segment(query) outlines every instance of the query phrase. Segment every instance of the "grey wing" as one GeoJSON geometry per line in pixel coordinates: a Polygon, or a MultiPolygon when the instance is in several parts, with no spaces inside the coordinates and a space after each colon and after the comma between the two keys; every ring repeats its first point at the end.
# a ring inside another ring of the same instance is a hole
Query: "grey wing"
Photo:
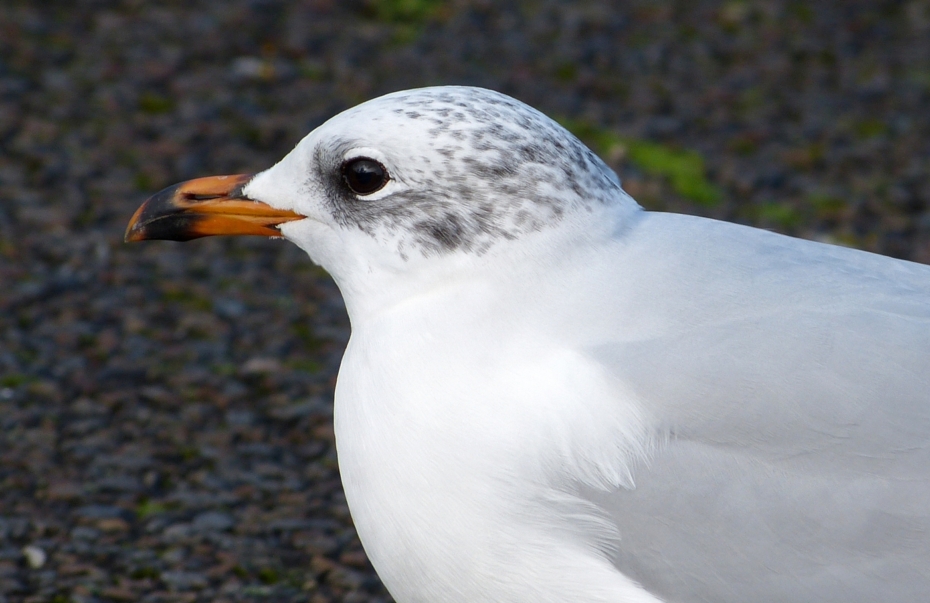
{"type": "MultiPolygon", "coordinates": [[[[740,249],[740,296],[734,297],[731,271],[727,285],[693,278],[714,272],[696,265],[734,248],[732,240],[715,250],[713,243],[692,259],[680,259],[677,288],[691,288],[696,304],[717,304],[710,309],[679,302],[676,310],[693,318],[663,317],[681,326],[649,338],[601,343],[590,352],[640,397],[670,438],[635,476],[635,489],[593,496],[615,521],[621,534],[616,566],[669,602],[918,601],[930,593],[930,268],[866,254],[764,235],[765,244],[784,245],[774,266],[752,231],[720,227],[734,238],[747,237],[740,249]]],[[[649,313],[676,312],[675,302],[643,310],[649,313]]]]}

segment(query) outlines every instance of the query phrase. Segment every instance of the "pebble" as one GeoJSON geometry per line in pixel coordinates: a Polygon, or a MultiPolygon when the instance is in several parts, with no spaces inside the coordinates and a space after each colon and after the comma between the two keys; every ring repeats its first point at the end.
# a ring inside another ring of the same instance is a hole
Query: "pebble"
{"type": "Polygon", "coordinates": [[[207,577],[200,573],[183,571],[168,571],[161,574],[161,580],[174,590],[188,590],[194,588],[198,589],[205,587],[208,583],[207,577]]]}
{"type": "Polygon", "coordinates": [[[27,545],[22,549],[22,553],[26,560],[28,566],[32,569],[39,569],[43,567],[47,560],[47,553],[41,548],[34,545],[27,545]]]}
{"type": "Polygon", "coordinates": [[[206,531],[224,531],[232,528],[236,521],[231,514],[215,511],[207,511],[197,515],[194,519],[193,524],[193,528],[206,531]]]}

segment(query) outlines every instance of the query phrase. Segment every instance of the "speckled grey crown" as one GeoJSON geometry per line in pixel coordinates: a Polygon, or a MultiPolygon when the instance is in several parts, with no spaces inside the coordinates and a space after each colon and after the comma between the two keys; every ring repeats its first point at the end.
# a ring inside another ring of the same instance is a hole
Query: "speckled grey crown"
{"type": "Polygon", "coordinates": [[[353,196],[344,185],[338,172],[345,152],[357,141],[347,140],[318,147],[315,154],[321,174],[332,174],[327,186],[334,218],[342,226],[355,226],[375,236],[386,231],[399,240],[399,251],[406,256],[413,248],[428,256],[458,249],[481,253],[501,239],[511,239],[562,221],[567,212],[586,210],[597,204],[615,203],[624,198],[617,175],[578,139],[548,117],[521,102],[494,91],[470,87],[434,87],[395,93],[366,103],[349,111],[358,115],[372,111],[382,114],[374,120],[403,120],[402,128],[391,128],[392,132],[409,132],[416,146],[404,161],[406,190],[372,201],[353,196]]]}

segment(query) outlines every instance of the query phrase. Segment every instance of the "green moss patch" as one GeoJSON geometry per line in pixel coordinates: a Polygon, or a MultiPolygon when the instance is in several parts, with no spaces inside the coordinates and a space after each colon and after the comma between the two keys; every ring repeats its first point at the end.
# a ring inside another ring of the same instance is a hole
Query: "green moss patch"
{"type": "Polygon", "coordinates": [[[619,155],[624,157],[641,170],[648,175],[666,179],[676,193],[699,204],[709,206],[717,203],[723,198],[719,188],[707,180],[704,159],[697,151],[679,148],[657,142],[621,136],[608,130],[580,120],[561,120],[562,125],[589,145],[602,157],[606,159],[619,155]]]}

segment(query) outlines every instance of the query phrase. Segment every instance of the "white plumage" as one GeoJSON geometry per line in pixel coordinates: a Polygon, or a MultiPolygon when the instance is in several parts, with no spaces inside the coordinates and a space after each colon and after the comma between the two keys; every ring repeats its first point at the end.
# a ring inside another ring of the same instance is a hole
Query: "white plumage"
{"type": "Polygon", "coordinates": [[[559,126],[519,102],[486,90],[452,87],[400,92],[358,106],[317,128],[277,165],[253,178],[242,191],[248,197],[307,217],[280,225],[280,231],[332,274],[345,297],[353,329],[338,380],[335,413],[337,446],[346,495],[362,542],[385,584],[400,603],[690,602],[918,602],[930,593],[930,267],[697,217],[643,211],[621,189],[613,173],[559,126]],[[360,157],[376,161],[391,178],[385,187],[369,195],[352,195],[343,177],[346,164],[360,157]]]}

